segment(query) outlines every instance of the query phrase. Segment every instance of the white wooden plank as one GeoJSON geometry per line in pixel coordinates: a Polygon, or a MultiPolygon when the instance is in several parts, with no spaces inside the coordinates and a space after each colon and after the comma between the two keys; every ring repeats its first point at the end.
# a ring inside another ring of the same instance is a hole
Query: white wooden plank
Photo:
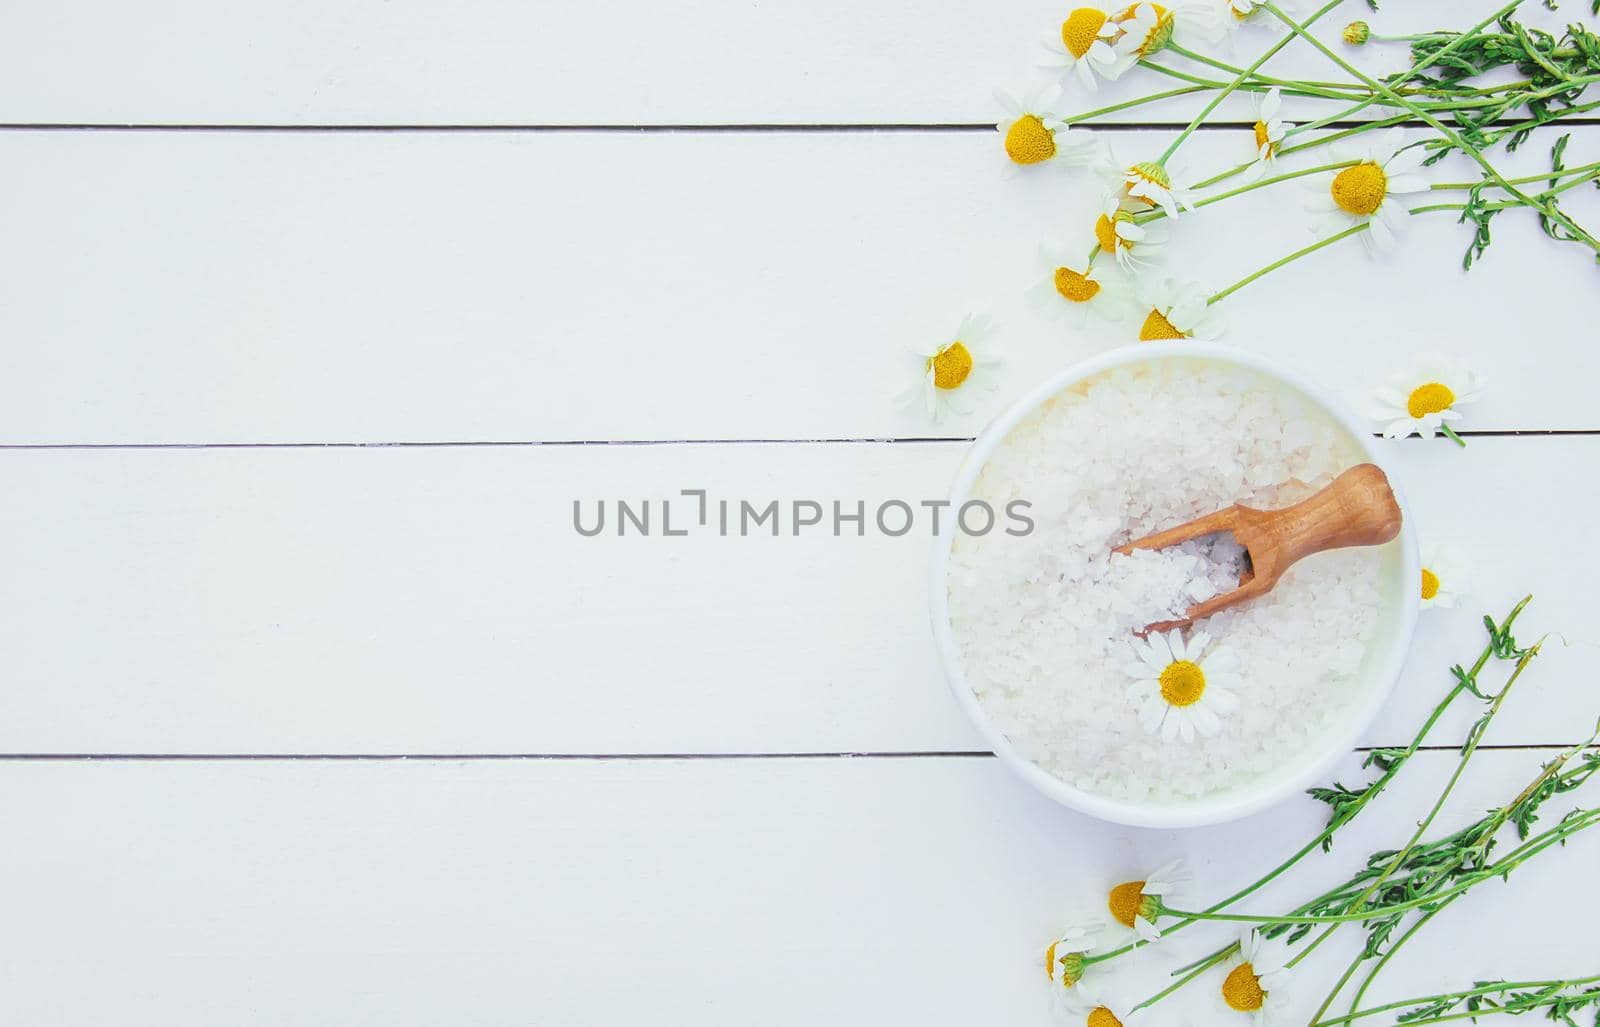
{"type": "MultiPolygon", "coordinates": [[[[1066,917],[1100,908],[1104,889],[1178,855],[1195,865],[1195,897],[1216,896],[1251,879],[1320,829],[1323,808],[1304,798],[1232,827],[1165,834],[1106,827],[1048,804],[987,759],[655,762],[7,764],[0,778],[0,810],[8,827],[0,868],[13,887],[0,943],[0,980],[13,1021],[56,1025],[371,1024],[617,1024],[648,1007],[652,1022],[674,1025],[862,1023],[1047,1024],[1041,948],[1066,917]]],[[[1598,839],[1584,836],[1521,874],[1468,895],[1398,957],[1373,999],[1423,993],[1502,975],[1593,972],[1579,919],[1558,915],[1590,887],[1598,839]],[[1460,946],[1466,927],[1494,944],[1460,946]]],[[[1352,870],[1363,853],[1400,842],[1455,762],[1449,753],[1420,755],[1381,803],[1350,827],[1331,857],[1313,856],[1303,878],[1270,889],[1254,909],[1281,909],[1352,870]]],[[[1439,828],[1450,829],[1513,794],[1537,769],[1540,753],[1488,752],[1468,772],[1439,828]]],[[[1109,985],[1117,995],[1148,995],[1166,969],[1232,936],[1225,928],[1182,933],[1109,985]]],[[[1339,936],[1305,964],[1298,997],[1306,1012],[1351,951],[1339,936]]],[[[1213,1024],[1211,978],[1160,1009],[1213,1024]]]]}
{"type": "MultiPolygon", "coordinates": [[[[904,0],[672,4],[617,0],[583,4],[471,0],[442,7],[417,0],[288,0],[268,7],[173,0],[154,8],[106,2],[67,4],[21,0],[9,6],[0,51],[0,94],[6,121],[71,123],[416,124],[944,123],[993,121],[991,89],[1045,76],[1037,67],[1068,6],[1036,0],[994,7],[904,0]]],[[[1396,5],[1376,15],[1354,1],[1326,18],[1330,41],[1347,21],[1363,16],[1387,33],[1465,28],[1499,5],[1433,2],[1396,5]]],[[[1337,80],[1337,69],[1308,48],[1295,44],[1266,70],[1337,80]]],[[[1340,50],[1375,73],[1399,70],[1408,58],[1397,45],[1352,51],[1340,50]]],[[[1215,51],[1247,64],[1276,37],[1264,30],[1240,38],[1236,49],[1215,51]]],[[[1104,91],[1107,102],[1167,87],[1149,74],[1104,91]]],[[[1552,27],[1581,14],[1527,4],[1526,21],[1552,27]]],[[[1130,116],[1172,120],[1190,109],[1170,106],[1130,116]]]]}
{"type": "MultiPolygon", "coordinates": [[[[1094,326],[1078,334],[1041,318],[1022,297],[1040,275],[1038,243],[1089,244],[1097,197],[1088,179],[1006,177],[994,137],[974,134],[320,135],[0,133],[0,160],[11,178],[0,204],[10,243],[0,253],[0,304],[7,312],[8,342],[0,359],[0,442],[84,443],[881,437],[972,433],[998,406],[1059,365],[1135,337],[1137,325],[1094,326]],[[935,426],[891,403],[909,375],[906,346],[944,338],[971,309],[994,311],[1010,364],[1000,387],[968,420],[935,426]]],[[[1355,242],[1296,264],[1227,300],[1231,342],[1284,359],[1365,407],[1371,386],[1419,350],[1446,348],[1484,365],[1496,382],[1469,425],[1490,428],[1600,428],[1587,380],[1550,372],[1577,359],[1600,304],[1583,251],[1545,240],[1531,219],[1512,212],[1495,224],[1496,244],[1474,274],[1458,268],[1467,233],[1447,216],[1417,226],[1393,261],[1371,264],[1355,242]]],[[[1223,286],[1312,239],[1297,183],[1287,183],[1254,202],[1221,203],[1180,224],[1171,262],[1223,286]]],[[[1244,136],[1208,134],[1191,143],[1197,170],[1238,159],[1244,136]]],[[[1586,129],[1568,150],[1574,164],[1600,155],[1600,129],[1586,129]]],[[[1151,153],[1161,136],[1119,135],[1124,154],[1151,153]]],[[[1520,166],[1538,168],[1543,148],[1531,143],[1520,166]]],[[[1440,175],[1473,177],[1457,164],[1440,175]]]]}
{"type": "MultiPolygon", "coordinates": [[[[0,752],[562,753],[915,751],[983,748],[944,688],[926,623],[927,534],[833,538],[829,533],[721,538],[712,524],[685,537],[576,536],[571,503],[582,499],[589,524],[595,500],[680,498],[672,518],[680,530],[696,511],[679,489],[707,489],[711,501],[911,501],[944,497],[963,446],[934,443],[371,449],[7,451],[0,462],[0,651],[7,653],[7,688],[0,690],[0,752]]],[[[1538,593],[1524,632],[1565,631],[1504,717],[1502,742],[1566,741],[1598,713],[1590,684],[1593,558],[1568,542],[1584,536],[1600,485],[1583,470],[1600,458],[1600,437],[1574,437],[1401,444],[1402,479],[1421,531],[1469,554],[1482,603],[1424,615],[1411,667],[1370,741],[1393,744],[1449,684],[1446,668],[1481,648],[1481,609],[1503,612],[1524,590],[1538,593]]],[[[1464,715],[1446,723],[1446,742],[1466,725],[1464,715]]]]}

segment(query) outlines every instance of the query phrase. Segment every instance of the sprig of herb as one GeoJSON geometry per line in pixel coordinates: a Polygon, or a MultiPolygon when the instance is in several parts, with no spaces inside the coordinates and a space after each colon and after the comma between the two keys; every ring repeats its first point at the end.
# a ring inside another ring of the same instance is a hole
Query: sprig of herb
{"type": "MultiPolygon", "coordinates": [[[[1288,871],[1303,858],[1319,849],[1325,852],[1331,850],[1335,834],[1358,815],[1385,790],[1411,757],[1418,751],[1444,714],[1469,687],[1457,673],[1456,683],[1433,709],[1408,745],[1402,749],[1375,749],[1362,764],[1364,768],[1377,768],[1383,772],[1356,792],[1336,783],[1332,789],[1312,788],[1308,793],[1333,807],[1327,826],[1278,865],[1253,882],[1209,907],[1206,914],[1219,912],[1248,897],[1288,871]],[[1336,789],[1342,797],[1336,803],[1330,799],[1336,789]]],[[[1521,655],[1513,634],[1514,623],[1533,598],[1530,594],[1518,602],[1499,624],[1487,615],[1483,618],[1489,640],[1473,664],[1468,677],[1474,680],[1491,658],[1512,659],[1521,655]]],[[[1129,943],[1106,952],[1085,957],[1085,965],[1108,962],[1143,947],[1143,940],[1129,943]]],[[[1168,936],[1199,920],[1180,919],[1163,928],[1164,935],[1168,936]]]]}
{"type": "Polygon", "coordinates": [[[1395,1013],[1395,1021],[1412,1027],[1494,1014],[1518,1014],[1546,1008],[1548,1019],[1578,1027],[1572,1015],[1584,1009],[1600,1009],[1600,974],[1590,976],[1540,981],[1478,981],[1471,989],[1399,1000],[1337,1017],[1316,1021],[1315,1027],[1332,1027],[1387,1013],[1395,1013]]]}

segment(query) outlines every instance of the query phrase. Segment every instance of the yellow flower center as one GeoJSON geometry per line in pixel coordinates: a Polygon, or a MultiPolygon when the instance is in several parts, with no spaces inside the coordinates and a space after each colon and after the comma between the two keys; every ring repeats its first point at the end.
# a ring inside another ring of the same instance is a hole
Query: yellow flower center
{"type": "Polygon", "coordinates": [[[1450,408],[1455,399],[1453,392],[1446,386],[1438,382],[1428,382],[1411,391],[1407,401],[1407,411],[1412,418],[1420,418],[1430,414],[1439,413],[1450,408]]]}
{"type": "Polygon", "coordinates": [[[1254,135],[1258,154],[1264,146],[1268,158],[1272,157],[1276,151],[1276,144],[1270,141],[1268,126],[1262,121],[1257,121],[1254,126],[1254,135]]]}
{"type": "Polygon", "coordinates": [[[1188,660],[1179,660],[1171,663],[1160,673],[1159,682],[1162,696],[1171,706],[1186,707],[1198,702],[1205,690],[1206,684],[1204,672],[1200,666],[1188,660]]]}
{"type": "Polygon", "coordinates": [[[1079,8],[1072,11],[1061,27],[1062,43],[1074,58],[1081,59],[1086,55],[1107,20],[1107,15],[1102,11],[1091,8],[1079,8]]]}
{"type": "Polygon", "coordinates": [[[1232,970],[1222,984],[1222,994],[1229,1007],[1239,1012],[1252,1012],[1260,1010],[1263,1006],[1266,994],[1261,987],[1259,978],[1255,973],[1251,963],[1245,962],[1232,970]]]}
{"type": "MultiPolygon", "coordinates": [[[[1180,339],[1185,338],[1186,334],[1180,330],[1159,310],[1152,309],[1142,325],[1139,335],[1140,341],[1150,341],[1180,339]]],[[[1163,671],[1163,683],[1167,672],[1163,671]]],[[[1178,665],[1174,663],[1167,671],[1178,665]]]]}
{"type": "Polygon", "coordinates": [[[1094,233],[1098,244],[1103,252],[1114,253],[1120,244],[1131,248],[1131,244],[1120,239],[1115,230],[1115,226],[1109,217],[1103,214],[1098,217],[1094,227],[1094,233]]]}
{"type": "Polygon", "coordinates": [[[1254,11],[1253,4],[1248,10],[1240,10],[1238,6],[1230,4],[1230,9],[1235,19],[1242,21],[1248,18],[1254,11]]]}
{"type": "Polygon", "coordinates": [[[1371,162],[1365,162],[1343,170],[1334,178],[1331,188],[1332,197],[1338,206],[1349,213],[1358,216],[1370,216],[1378,210],[1386,196],[1387,178],[1381,167],[1371,162]]]}
{"type": "Polygon", "coordinates": [[[1101,284],[1067,267],[1057,267],[1054,273],[1054,286],[1058,293],[1068,301],[1080,303],[1088,301],[1098,294],[1101,288],[1101,284]]]}
{"type": "Polygon", "coordinates": [[[1014,122],[1007,131],[1004,144],[1008,156],[1016,163],[1026,165],[1048,160],[1056,154],[1056,145],[1053,133],[1046,127],[1038,116],[1033,114],[1025,114],[1014,122]]]}
{"type": "MultiPolygon", "coordinates": [[[[1157,20],[1138,48],[1138,56],[1142,58],[1154,54],[1167,46],[1172,37],[1175,19],[1173,13],[1167,8],[1159,4],[1151,4],[1157,20]]],[[[1145,4],[1135,4],[1128,7],[1115,17],[1118,22],[1132,20],[1138,7],[1145,4]]]]}
{"type": "Polygon", "coordinates": [[[1093,1009],[1089,1012],[1086,1022],[1086,1027],[1123,1027],[1122,1023],[1109,1008],[1101,1006],[1093,1009]]]}
{"type": "Polygon", "coordinates": [[[1142,890],[1147,882],[1141,880],[1121,883],[1109,890],[1108,907],[1113,918],[1125,927],[1131,928],[1141,911],[1144,896],[1142,890]]]}
{"type": "Polygon", "coordinates": [[[1438,594],[1440,586],[1440,580],[1436,574],[1428,568],[1424,567],[1421,571],[1421,597],[1425,600],[1431,600],[1438,594]]]}
{"type": "Polygon", "coordinates": [[[973,368],[973,359],[968,349],[959,340],[945,347],[927,361],[927,365],[934,372],[934,383],[937,388],[948,390],[957,388],[967,380],[973,368]]]}

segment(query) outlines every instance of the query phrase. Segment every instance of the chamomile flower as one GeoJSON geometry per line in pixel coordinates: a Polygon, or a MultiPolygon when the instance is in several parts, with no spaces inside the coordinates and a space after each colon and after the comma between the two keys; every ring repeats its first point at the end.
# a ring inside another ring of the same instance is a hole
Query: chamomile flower
{"type": "Polygon", "coordinates": [[[1370,415],[1383,425],[1382,434],[1387,438],[1402,438],[1414,433],[1429,439],[1440,431],[1455,437],[1450,425],[1461,418],[1460,407],[1478,400],[1485,383],[1484,376],[1451,359],[1434,354],[1419,357],[1411,368],[1395,376],[1383,387],[1376,391],[1377,404],[1370,415]]]}
{"type": "Polygon", "coordinates": [[[1056,1019],[1069,1027],[1128,1027],[1137,1022],[1135,1013],[1130,1004],[1113,1000],[1087,982],[1069,989],[1057,989],[1056,1019]]]}
{"type": "Polygon", "coordinates": [[[1002,363],[986,342],[993,329],[987,317],[969,316],[961,320],[955,339],[933,346],[914,350],[920,381],[900,394],[899,400],[903,406],[921,405],[935,422],[948,413],[971,413],[971,406],[965,401],[976,391],[984,391],[993,388],[992,373],[1002,363]]]}
{"type": "Polygon", "coordinates": [[[1177,33],[1186,41],[1194,37],[1213,42],[1220,38],[1223,26],[1209,0],[1171,0],[1165,5],[1144,0],[1139,0],[1117,14],[1114,19],[1121,31],[1113,47],[1122,60],[1134,62],[1148,58],[1166,47],[1177,33]]]}
{"type": "Polygon", "coordinates": [[[1248,1014],[1253,1024],[1270,1025],[1279,1022],[1289,1006],[1287,958],[1282,946],[1262,938],[1257,930],[1252,929],[1242,936],[1239,943],[1240,960],[1229,972],[1221,986],[1222,998],[1230,1009],[1248,1014]]]}
{"type": "Polygon", "coordinates": [[[1057,167],[1081,167],[1095,161],[1099,151],[1099,141],[1086,129],[1071,133],[1066,122],[1055,110],[1053,101],[1042,92],[1020,99],[998,90],[994,96],[1006,114],[996,127],[1002,139],[1005,152],[1013,164],[1023,166],[1048,162],[1057,167]]]}
{"type": "Polygon", "coordinates": [[[1286,122],[1277,117],[1281,108],[1281,92],[1275,87],[1264,94],[1255,94],[1252,101],[1256,120],[1253,126],[1255,156],[1248,173],[1253,179],[1263,176],[1274,160],[1289,127],[1286,122]]]}
{"type": "Polygon", "coordinates": [[[1115,80],[1132,62],[1118,55],[1112,44],[1121,30],[1108,11],[1097,5],[1075,8],[1061,24],[1058,40],[1046,44],[1051,55],[1046,66],[1074,74],[1084,87],[1092,91],[1097,90],[1097,76],[1115,80]]]}
{"type": "Polygon", "coordinates": [[[1122,208],[1119,197],[1112,195],[1106,199],[1094,225],[1094,235],[1102,253],[1112,255],[1120,267],[1128,271],[1138,271],[1148,268],[1160,255],[1168,239],[1168,227],[1160,219],[1146,224],[1137,223],[1134,212],[1122,208]]]}
{"type": "Polygon", "coordinates": [[[1396,197],[1427,190],[1428,182],[1418,171],[1426,157],[1426,151],[1419,147],[1405,148],[1405,131],[1397,126],[1384,131],[1366,146],[1357,148],[1334,148],[1340,159],[1358,161],[1352,166],[1340,170],[1330,180],[1319,177],[1311,181],[1307,207],[1326,216],[1329,227],[1338,230],[1365,223],[1371,226],[1362,234],[1370,250],[1381,251],[1392,247],[1396,240],[1395,234],[1408,212],[1396,197]]]}
{"type": "Polygon", "coordinates": [[[1085,920],[1068,924],[1047,947],[1044,954],[1044,967],[1050,981],[1069,989],[1077,985],[1082,978],[1084,969],[1083,956],[1095,947],[1104,924],[1094,920],[1085,920]]]}
{"type": "Polygon", "coordinates": [[[1174,184],[1174,177],[1164,164],[1157,162],[1140,162],[1115,169],[1114,180],[1125,204],[1134,209],[1161,207],[1170,218],[1178,218],[1180,208],[1187,210],[1193,207],[1193,191],[1174,184]]]}
{"type": "Polygon", "coordinates": [[[1202,660],[1202,653],[1211,640],[1204,631],[1195,633],[1186,645],[1178,628],[1164,634],[1152,632],[1147,639],[1133,642],[1138,660],[1124,667],[1145,696],[1139,712],[1140,722],[1149,734],[1159,734],[1163,741],[1191,741],[1198,735],[1214,735],[1220,728],[1221,718],[1230,715],[1240,702],[1229,686],[1236,682],[1235,658],[1230,649],[1218,648],[1202,660]]]}
{"type": "Polygon", "coordinates": [[[1431,545],[1423,546],[1421,556],[1421,581],[1420,585],[1421,607],[1425,609],[1432,607],[1453,608],[1458,600],[1471,591],[1471,582],[1467,563],[1453,550],[1431,545]]]}
{"type": "Polygon", "coordinates": [[[1145,314],[1139,333],[1140,342],[1192,338],[1210,340],[1219,337],[1223,330],[1223,318],[1207,301],[1207,291],[1197,283],[1167,277],[1150,277],[1138,284],[1138,297],[1145,314]]]}
{"type": "MultiPolygon", "coordinates": [[[[1161,933],[1157,923],[1163,910],[1162,899],[1189,882],[1189,875],[1181,861],[1173,861],[1155,870],[1144,879],[1121,883],[1111,889],[1108,896],[1108,906],[1113,919],[1123,926],[1135,932],[1146,942],[1154,942],[1160,939],[1161,933]]],[[[1147,669],[1141,665],[1141,674],[1147,669]]]]}
{"type": "Polygon", "coordinates": [[[1131,307],[1131,283],[1114,260],[1103,260],[1096,264],[1088,264],[1059,248],[1044,246],[1039,250],[1043,276],[1026,292],[1030,303],[1051,320],[1066,320],[1073,329],[1082,329],[1091,313],[1114,321],[1124,319],[1131,307]]]}

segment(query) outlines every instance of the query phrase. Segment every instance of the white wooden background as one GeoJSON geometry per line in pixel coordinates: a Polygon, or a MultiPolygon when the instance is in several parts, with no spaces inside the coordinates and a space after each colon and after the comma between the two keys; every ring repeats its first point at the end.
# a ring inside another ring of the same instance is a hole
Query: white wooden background
{"type": "MultiPolygon", "coordinates": [[[[1039,241],[1085,225],[1094,197],[1054,179],[1005,176],[992,130],[991,87],[1022,84],[1063,5],[841,0],[735,3],[308,0],[118,4],[14,0],[0,16],[0,753],[0,1024],[1031,1024],[1047,1019],[1038,951],[1067,912],[1096,908],[1101,889],[1177,854],[1194,861],[1202,895],[1231,890],[1317,829],[1321,808],[1300,799],[1237,826],[1181,833],[1116,830],[1052,806],[1003,772],[945,694],[925,627],[925,538],[579,539],[569,529],[572,499],[661,496],[936,498],[981,420],[1043,373],[1123,340],[1115,328],[1066,335],[1035,320],[1020,302],[1039,241]],[[1002,389],[971,420],[932,427],[891,407],[906,344],[939,337],[969,308],[995,312],[1012,362],[1002,389]]],[[[1401,743],[1481,639],[1478,614],[1536,592],[1523,632],[1562,631],[1498,726],[1447,822],[1499,801],[1595,715],[1592,527],[1600,433],[1591,351],[1600,304],[1593,264],[1511,212],[1479,270],[1458,271],[1464,231],[1444,218],[1413,226],[1406,249],[1381,266],[1348,249],[1302,262],[1229,300],[1230,342],[1286,360],[1353,401],[1414,352],[1444,347],[1492,375],[1469,448],[1411,440],[1397,455],[1422,533],[1471,555],[1480,601],[1424,616],[1410,669],[1367,743],[1401,743]]],[[[1592,972],[1593,943],[1554,915],[1591,887],[1600,844],[1591,839],[1457,905],[1454,925],[1410,947],[1375,995],[1394,998],[1498,974],[1592,972]],[[1450,936],[1493,923],[1481,948],[1450,936]]],[[[1294,190],[1196,217],[1173,255],[1227,282],[1303,241],[1294,190]]],[[[1452,763],[1454,716],[1389,798],[1307,874],[1327,882],[1407,826],[1452,763]]],[[[1388,32],[1463,26],[1486,5],[1410,0],[1372,19],[1388,32]]],[[[1148,148],[1192,107],[1143,109],[1115,137],[1126,153],[1148,148]]],[[[1208,129],[1186,149],[1196,167],[1232,163],[1240,133],[1208,129]]],[[[1576,129],[1569,163],[1600,156],[1600,124],[1576,129]]],[[[1323,69],[1292,47],[1274,67],[1323,69]]],[[[1538,169],[1547,137],[1508,166],[1538,169]]]]}

